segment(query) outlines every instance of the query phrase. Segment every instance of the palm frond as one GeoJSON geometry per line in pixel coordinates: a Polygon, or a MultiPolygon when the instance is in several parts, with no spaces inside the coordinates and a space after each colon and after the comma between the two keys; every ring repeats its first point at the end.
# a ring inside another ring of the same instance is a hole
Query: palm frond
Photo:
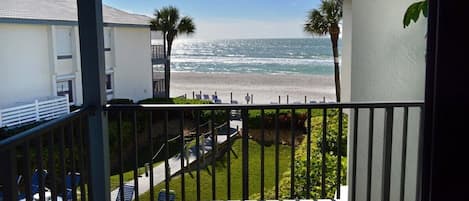
{"type": "Polygon", "coordinates": [[[179,33],[183,34],[187,34],[189,35],[194,33],[196,29],[193,19],[190,17],[186,16],[182,18],[177,28],[179,33]]]}
{"type": "Polygon", "coordinates": [[[343,4],[341,0],[321,0],[321,6],[317,9],[312,10],[308,13],[308,17],[305,25],[304,26],[304,31],[308,33],[313,34],[324,35],[328,33],[331,27],[338,27],[337,25],[339,24],[342,18],[342,4],[343,4]]]}
{"type": "Polygon", "coordinates": [[[323,35],[327,33],[328,31],[329,24],[328,23],[324,16],[323,16],[319,10],[313,9],[315,10],[310,11],[309,15],[308,16],[307,22],[304,27],[304,31],[306,32],[315,35],[313,34],[323,35]]]}

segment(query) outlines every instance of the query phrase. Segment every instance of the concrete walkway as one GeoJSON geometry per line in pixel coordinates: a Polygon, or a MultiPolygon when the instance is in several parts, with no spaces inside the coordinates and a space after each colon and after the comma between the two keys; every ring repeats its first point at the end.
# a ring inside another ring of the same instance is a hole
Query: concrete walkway
{"type": "MultiPolygon", "coordinates": [[[[153,168],[153,182],[155,186],[160,183],[165,181],[165,163],[161,163],[161,164],[153,168]]],[[[181,161],[179,154],[168,159],[170,174],[172,176],[180,172],[181,170],[181,161]]],[[[144,173],[138,177],[138,191],[139,195],[143,194],[150,190],[150,176],[146,177],[144,173]]],[[[191,164],[196,161],[196,157],[195,146],[190,149],[190,155],[184,159],[184,167],[187,167],[188,164],[191,164]]],[[[242,122],[238,120],[230,121],[230,127],[235,129],[238,128],[238,132],[231,134],[231,137],[234,137],[240,131],[242,126],[242,122]]],[[[200,157],[212,150],[211,140],[206,140],[204,144],[204,149],[199,156],[200,157]]],[[[227,140],[227,135],[217,135],[217,144],[224,144],[227,140]]],[[[120,188],[115,188],[111,193],[111,201],[117,200],[116,199],[120,188]]],[[[130,185],[134,186],[134,179],[124,183],[126,185],[130,185]]],[[[156,194],[159,192],[155,192],[155,196],[156,194]]],[[[133,197],[135,199],[135,193],[133,197]]]]}

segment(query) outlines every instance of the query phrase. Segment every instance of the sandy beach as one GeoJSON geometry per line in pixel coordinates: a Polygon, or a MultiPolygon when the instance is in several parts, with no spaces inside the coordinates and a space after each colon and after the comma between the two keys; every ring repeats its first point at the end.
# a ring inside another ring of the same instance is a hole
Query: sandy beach
{"type": "Polygon", "coordinates": [[[216,91],[219,98],[225,103],[229,103],[230,99],[230,92],[233,92],[233,99],[241,103],[246,103],[245,99],[246,93],[253,94],[253,99],[255,104],[262,104],[274,102],[278,102],[279,96],[281,96],[281,103],[286,103],[286,96],[289,95],[289,103],[299,102],[303,103],[306,95],[308,100],[322,100],[324,96],[328,102],[335,100],[334,91],[334,83],[333,76],[310,75],[292,74],[256,74],[252,73],[248,74],[224,73],[204,73],[182,72],[172,72],[171,76],[171,96],[174,97],[186,94],[188,98],[192,98],[193,90],[196,94],[200,91],[204,94],[212,95],[216,91]]]}

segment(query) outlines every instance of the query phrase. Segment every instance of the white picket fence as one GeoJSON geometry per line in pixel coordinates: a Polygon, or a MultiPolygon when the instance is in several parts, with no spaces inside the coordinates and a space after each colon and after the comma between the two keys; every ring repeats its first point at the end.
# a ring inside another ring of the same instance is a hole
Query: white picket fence
{"type": "Polygon", "coordinates": [[[57,97],[49,97],[41,99],[38,99],[30,103],[19,104],[12,107],[4,108],[0,108],[0,127],[8,127],[20,125],[39,121],[46,120],[50,120],[61,116],[70,113],[70,109],[69,100],[68,96],[63,96],[57,97]]]}

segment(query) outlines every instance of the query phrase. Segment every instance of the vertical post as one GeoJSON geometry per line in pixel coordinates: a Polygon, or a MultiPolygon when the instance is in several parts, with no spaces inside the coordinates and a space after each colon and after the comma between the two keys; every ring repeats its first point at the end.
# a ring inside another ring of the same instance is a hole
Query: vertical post
{"type": "Polygon", "coordinates": [[[2,118],[2,112],[0,109],[0,127],[4,126],[3,125],[2,118]]]}
{"type": "Polygon", "coordinates": [[[40,120],[39,115],[39,107],[38,103],[39,103],[37,99],[35,101],[35,115],[36,121],[39,121],[40,120]]]}
{"type": "Polygon", "coordinates": [[[278,99],[278,104],[281,104],[281,96],[279,96],[278,99]]]}
{"type": "Polygon", "coordinates": [[[230,92],[230,103],[233,103],[233,94],[234,93],[230,92]]]}
{"type": "Polygon", "coordinates": [[[249,155],[248,151],[249,146],[248,119],[249,114],[247,109],[243,109],[242,112],[242,200],[248,200],[249,198],[249,155]]]}
{"type": "Polygon", "coordinates": [[[251,94],[251,104],[253,104],[253,94],[251,94]]]}
{"type": "Polygon", "coordinates": [[[384,132],[383,155],[383,164],[382,183],[381,200],[384,201],[389,201],[390,199],[390,189],[391,171],[392,147],[393,119],[393,108],[386,108],[385,113],[385,125],[384,132]]]}
{"type": "Polygon", "coordinates": [[[65,98],[66,102],[66,106],[67,114],[71,113],[70,112],[70,105],[69,96],[70,95],[66,94],[66,100],[65,98]]]}
{"type": "Polygon", "coordinates": [[[286,98],[286,104],[289,104],[289,95],[287,95],[286,98]]]}
{"type": "Polygon", "coordinates": [[[195,92],[193,90],[192,95],[192,99],[195,99],[195,92]]]}
{"type": "Polygon", "coordinates": [[[3,185],[4,183],[3,190],[3,195],[2,199],[5,200],[18,200],[17,197],[18,187],[16,181],[17,170],[16,151],[16,147],[12,148],[10,148],[10,149],[0,153],[0,157],[1,157],[3,162],[7,164],[0,167],[0,183],[1,181],[3,185]]]}
{"type": "Polygon", "coordinates": [[[81,55],[83,95],[83,104],[85,108],[93,108],[95,111],[90,113],[88,119],[88,131],[89,161],[89,190],[90,200],[94,201],[103,200],[110,200],[109,167],[109,139],[106,112],[102,109],[106,101],[105,84],[105,66],[102,11],[102,0],[89,0],[87,1],[77,1],[80,45],[81,49],[81,55]]]}

